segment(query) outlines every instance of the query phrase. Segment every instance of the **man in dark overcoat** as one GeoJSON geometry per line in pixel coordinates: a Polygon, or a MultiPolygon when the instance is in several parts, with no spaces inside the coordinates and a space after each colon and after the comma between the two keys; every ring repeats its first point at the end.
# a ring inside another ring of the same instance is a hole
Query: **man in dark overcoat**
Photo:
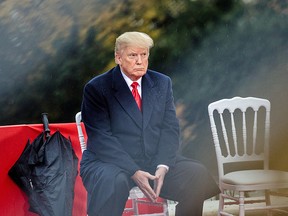
{"type": "Polygon", "coordinates": [[[203,201],[219,193],[219,189],[206,168],[198,162],[179,155],[179,125],[175,110],[171,79],[167,76],[158,72],[148,69],[148,61],[150,49],[153,45],[153,39],[148,35],[141,32],[127,32],[117,37],[115,45],[115,61],[117,66],[91,80],[85,85],[82,106],[82,116],[88,138],[87,147],[82,156],[80,172],[84,185],[88,193],[88,216],[118,216],[122,215],[131,188],[137,185],[150,200],[155,202],[159,196],[168,199],[177,201],[176,216],[202,216],[203,201]]]}

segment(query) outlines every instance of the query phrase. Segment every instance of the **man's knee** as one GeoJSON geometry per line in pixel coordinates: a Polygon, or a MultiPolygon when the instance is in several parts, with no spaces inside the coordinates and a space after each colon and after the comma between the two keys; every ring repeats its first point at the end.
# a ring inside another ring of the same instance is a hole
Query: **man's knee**
{"type": "Polygon", "coordinates": [[[115,187],[124,187],[128,189],[129,191],[129,176],[123,172],[120,172],[117,176],[116,174],[115,181],[115,187]]]}

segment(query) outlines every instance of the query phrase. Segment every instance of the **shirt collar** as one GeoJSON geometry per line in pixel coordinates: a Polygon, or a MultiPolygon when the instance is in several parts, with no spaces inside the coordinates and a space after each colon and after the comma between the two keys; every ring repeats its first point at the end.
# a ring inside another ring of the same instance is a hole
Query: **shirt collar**
{"type": "Polygon", "coordinates": [[[141,90],[141,85],[142,77],[141,77],[137,80],[136,81],[132,81],[129,77],[125,75],[126,74],[122,72],[122,69],[121,72],[124,79],[129,87],[130,88],[131,88],[131,84],[134,82],[137,82],[138,84],[138,88],[139,86],[141,90]]]}

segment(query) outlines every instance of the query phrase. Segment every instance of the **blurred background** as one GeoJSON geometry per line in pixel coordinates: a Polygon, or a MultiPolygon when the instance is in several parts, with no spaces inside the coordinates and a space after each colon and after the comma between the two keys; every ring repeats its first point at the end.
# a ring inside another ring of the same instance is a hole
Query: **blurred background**
{"type": "Polygon", "coordinates": [[[182,151],[184,155],[201,161],[209,167],[212,172],[217,173],[215,155],[209,123],[207,107],[209,103],[219,99],[237,96],[253,96],[270,99],[272,106],[271,120],[272,126],[271,138],[274,143],[272,151],[272,165],[288,171],[287,155],[288,149],[288,86],[288,0],[144,0],[48,0],[0,0],[0,125],[41,123],[41,113],[48,112],[50,123],[73,122],[75,113],[80,110],[83,87],[88,80],[114,66],[114,43],[117,36],[126,31],[142,31],[148,33],[154,40],[155,46],[151,51],[149,67],[172,77],[177,114],[180,120],[182,132],[182,151]]]}

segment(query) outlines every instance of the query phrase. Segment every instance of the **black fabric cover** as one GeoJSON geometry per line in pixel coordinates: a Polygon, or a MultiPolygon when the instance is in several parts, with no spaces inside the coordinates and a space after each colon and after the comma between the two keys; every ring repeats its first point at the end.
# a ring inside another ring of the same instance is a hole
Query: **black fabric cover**
{"type": "Polygon", "coordinates": [[[66,138],[58,131],[51,136],[45,139],[45,134],[41,133],[33,142],[32,144],[27,143],[20,157],[9,171],[9,175],[13,180],[27,195],[29,199],[30,211],[38,214],[42,216],[72,216],[74,193],[74,188],[76,177],[78,173],[77,169],[78,165],[78,159],[72,147],[70,140],[66,138]]]}

